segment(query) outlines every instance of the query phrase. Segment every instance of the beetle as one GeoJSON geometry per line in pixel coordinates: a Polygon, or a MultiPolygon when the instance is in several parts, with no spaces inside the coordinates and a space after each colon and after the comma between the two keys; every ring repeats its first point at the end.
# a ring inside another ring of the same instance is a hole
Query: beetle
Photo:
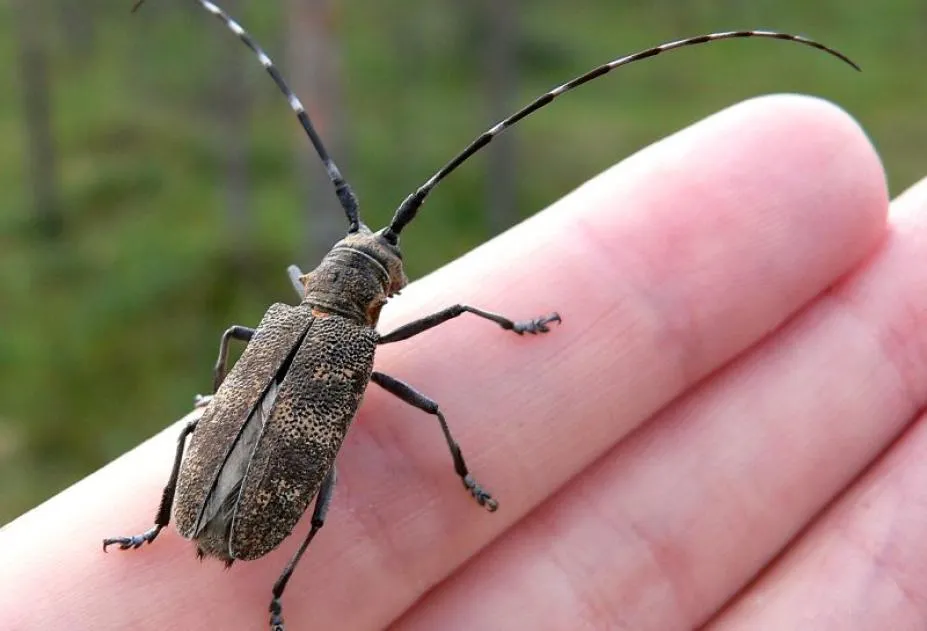
{"type": "Polygon", "coordinates": [[[287,99],[323,163],[348,221],[347,235],[333,246],[314,270],[305,275],[294,265],[287,272],[302,301],[296,307],[280,303],[270,307],[257,327],[232,326],[223,333],[214,370],[213,395],[196,399],[204,413],[181,430],[171,471],[152,529],[136,536],[105,538],[103,547],[137,548],[154,541],[173,516],[179,534],[196,542],[198,557],[212,556],[230,565],[236,560],[256,560],[277,547],[290,533],[315,497],[310,531],[273,586],[270,608],[272,629],[283,630],[281,596],[300,558],[323,525],[336,482],[335,459],[370,381],[437,419],[445,438],[458,476],[473,499],[489,511],[496,511],[499,502],[473,478],[438,404],[402,381],[373,369],[376,346],[405,340],[468,312],[520,335],[545,333],[562,318],[556,313],[521,321],[460,303],[381,335],[376,330],[381,308],[407,284],[398,236],[413,219],[433,187],[507,128],[565,93],[621,66],[678,48],[727,39],[754,37],[786,40],[820,49],[859,69],[854,62],[836,50],[800,36],[770,31],[734,31],[709,34],[662,44],[606,63],[544,94],[482,134],[403,201],[387,226],[375,232],[361,222],[357,199],[326,150],[303,107],[269,57],[236,21],[209,0],[197,0],[200,6],[219,19],[252,50],[287,99]],[[248,344],[230,372],[227,367],[229,345],[233,339],[248,344]]]}

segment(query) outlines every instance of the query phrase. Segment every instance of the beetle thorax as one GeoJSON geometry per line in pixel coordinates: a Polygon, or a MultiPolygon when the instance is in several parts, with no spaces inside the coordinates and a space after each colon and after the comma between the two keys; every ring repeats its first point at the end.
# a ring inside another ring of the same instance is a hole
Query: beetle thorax
{"type": "Polygon", "coordinates": [[[403,288],[409,282],[403,270],[401,255],[397,246],[389,244],[377,233],[373,233],[364,225],[359,231],[349,235],[335,245],[316,269],[302,277],[306,292],[303,302],[311,305],[320,311],[334,313],[371,326],[376,325],[382,307],[390,297],[403,288]]]}

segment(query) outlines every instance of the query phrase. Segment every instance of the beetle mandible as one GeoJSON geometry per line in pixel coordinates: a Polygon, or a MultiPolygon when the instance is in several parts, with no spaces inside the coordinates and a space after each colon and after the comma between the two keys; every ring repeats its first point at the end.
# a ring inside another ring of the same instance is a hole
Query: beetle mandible
{"type": "Polygon", "coordinates": [[[290,104],[323,163],[348,220],[348,234],[332,248],[316,269],[305,275],[294,265],[287,272],[302,301],[296,307],[278,303],[270,307],[257,327],[232,326],[223,333],[214,370],[213,395],[196,399],[205,409],[199,419],[189,422],[180,433],[172,469],[152,528],[137,536],[105,538],[103,547],[137,548],[154,541],[173,515],[179,534],[196,542],[198,556],[214,556],[229,565],[235,560],[252,560],[266,555],[287,537],[315,497],[310,531],[273,586],[270,608],[272,629],[283,630],[281,596],[297,563],[324,523],[336,481],[335,459],[370,381],[437,419],[449,447],[457,476],[477,503],[494,512],[499,503],[473,477],[437,403],[396,378],[372,370],[376,346],[402,341],[468,312],[520,335],[548,333],[550,324],[561,320],[557,312],[522,322],[460,303],[381,335],[375,330],[382,306],[408,283],[399,246],[399,234],[412,220],[430,192],[445,177],[507,128],[565,93],[618,67],[671,50],[726,39],[754,37],[780,39],[810,46],[834,55],[858,70],[856,64],[836,50],[800,36],[770,31],[737,31],[708,34],[659,45],[606,63],[544,94],[482,134],[404,200],[388,225],[375,233],[361,222],[356,197],[325,148],[304,108],[267,55],[236,21],[209,0],[196,0],[207,11],[218,18],[253,51],[290,104]],[[230,372],[227,368],[229,343],[234,339],[248,344],[230,372]]]}

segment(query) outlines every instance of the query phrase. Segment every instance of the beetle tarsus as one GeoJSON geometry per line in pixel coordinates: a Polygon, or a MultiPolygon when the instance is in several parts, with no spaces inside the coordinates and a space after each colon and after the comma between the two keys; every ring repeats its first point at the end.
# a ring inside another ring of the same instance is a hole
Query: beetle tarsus
{"type": "Polygon", "coordinates": [[[512,330],[517,334],[522,335],[526,333],[533,334],[546,333],[550,331],[547,325],[553,322],[560,323],[562,322],[560,315],[555,312],[545,316],[526,321],[515,322],[512,330]]]}
{"type": "Polygon", "coordinates": [[[470,493],[480,506],[482,506],[490,512],[495,512],[498,508],[498,503],[489,492],[488,492],[475,481],[471,475],[467,474],[462,478],[464,486],[470,493]]]}
{"type": "Polygon", "coordinates": [[[108,546],[118,544],[121,550],[132,549],[137,549],[146,543],[152,543],[164,526],[156,525],[147,531],[141,534],[129,537],[118,537],[108,538],[103,540],[103,551],[106,552],[108,546]]]}
{"type": "Polygon", "coordinates": [[[282,616],[282,606],[278,598],[275,597],[271,602],[269,609],[271,614],[270,623],[270,627],[271,631],[285,631],[284,622],[282,616]]]}

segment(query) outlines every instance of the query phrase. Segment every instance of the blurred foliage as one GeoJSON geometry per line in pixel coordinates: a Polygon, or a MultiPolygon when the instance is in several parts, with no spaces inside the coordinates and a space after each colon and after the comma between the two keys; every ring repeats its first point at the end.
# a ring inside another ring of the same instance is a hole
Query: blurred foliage
{"type": "MultiPolygon", "coordinates": [[[[85,0],[92,39],[75,44],[73,12],[49,10],[50,79],[63,228],[59,239],[43,238],[36,229],[27,186],[21,78],[10,72],[0,93],[0,187],[0,480],[0,524],[110,460],[189,410],[192,395],[208,388],[219,335],[230,323],[256,323],[268,303],[292,298],[284,270],[291,261],[312,268],[301,249],[305,206],[292,148],[305,140],[275,89],[242,45],[191,1],[150,0],[136,16],[123,4],[85,0]],[[224,223],[219,109],[204,93],[224,60],[239,54],[247,64],[246,83],[255,100],[249,126],[240,130],[248,142],[253,232],[247,253],[236,252],[224,223]]],[[[895,194],[927,173],[927,82],[921,73],[927,49],[927,2],[911,0],[873,2],[757,0],[610,2],[540,0],[520,6],[518,44],[519,92],[525,101],[600,62],[664,41],[702,32],[746,28],[767,28],[806,33],[847,52],[865,68],[861,76],[828,57],[802,47],[766,41],[736,41],[692,49],[640,63],[571,94],[516,129],[518,214],[529,216],[622,157],[714,111],[748,97],[771,91],[806,92],[836,101],[861,121],[883,156],[895,194]]],[[[461,6],[449,0],[343,0],[334,23],[343,60],[348,152],[340,165],[357,190],[368,224],[381,226],[404,196],[493,121],[486,112],[481,30],[460,19],[461,6]],[[399,37],[413,55],[395,55],[399,37]]],[[[410,276],[417,277],[491,237],[484,212],[486,156],[481,156],[441,185],[403,240],[410,276]]],[[[282,59],[284,20],[281,3],[239,1],[240,19],[273,56],[282,59]]],[[[10,7],[0,6],[0,55],[6,68],[17,68],[17,34],[10,7]]]]}

